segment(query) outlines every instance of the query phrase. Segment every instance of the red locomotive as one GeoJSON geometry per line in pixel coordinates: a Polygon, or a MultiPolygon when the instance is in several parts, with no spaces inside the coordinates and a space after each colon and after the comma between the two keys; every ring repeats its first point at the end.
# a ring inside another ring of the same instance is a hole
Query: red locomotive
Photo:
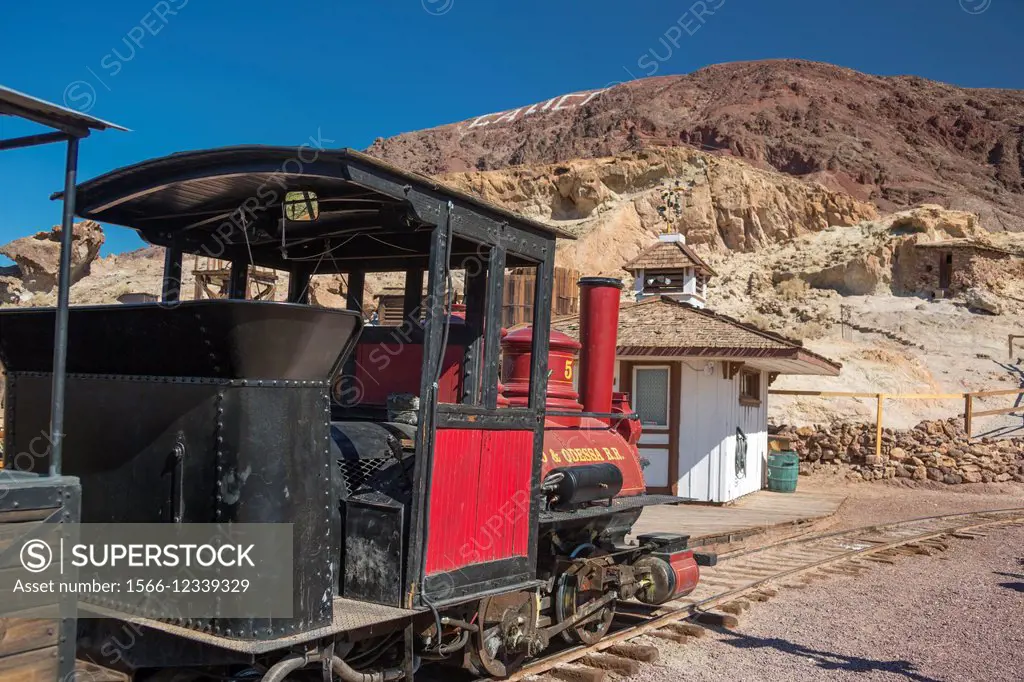
{"type": "MultiPolygon", "coordinates": [[[[134,229],[149,243],[167,248],[162,303],[74,308],[70,311],[63,471],[82,479],[81,520],[144,523],[288,523],[294,527],[293,594],[292,617],[167,619],[154,614],[119,617],[117,598],[104,601],[108,616],[79,621],[79,657],[140,679],[281,679],[306,673],[355,681],[410,679],[424,661],[453,661],[483,675],[503,676],[546,649],[553,638],[593,644],[610,629],[617,602],[634,599],[655,605],[689,593],[698,583],[698,563],[714,559],[688,550],[686,535],[661,534],[625,539],[645,506],[680,501],[646,493],[636,446],[641,428],[624,395],[613,393],[615,341],[620,290],[617,279],[581,279],[581,344],[549,329],[556,238],[572,237],[356,152],[307,148],[238,147],[177,154],[111,172],[79,185],[77,214],[134,229]],[[359,312],[367,273],[405,272],[405,317],[399,327],[368,326],[359,312]],[[233,263],[229,300],[180,302],[183,254],[211,255],[233,263]],[[532,326],[501,330],[500,315],[506,268],[534,268],[537,279],[532,326]],[[288,303],[243,301],[249,265],[288,272],[288,303]],[[349,311],[308,306],[309,278],[325,272],[345,275],[349,311]],[[107,644],[128,621],[142,633],[113,661],[107,644]],[[464,281],[465,310],[453,309],[453,273],[464,281]]],[[[10,405],[5,452],[23,451],[49,418],[48,332],[55,322],[53,309],[0,311],[0,333],[10,405]]]]}

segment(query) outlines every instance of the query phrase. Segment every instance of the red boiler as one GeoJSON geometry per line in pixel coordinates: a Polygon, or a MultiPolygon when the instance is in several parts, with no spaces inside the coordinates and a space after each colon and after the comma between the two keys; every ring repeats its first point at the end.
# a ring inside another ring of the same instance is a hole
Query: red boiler
{"type": "MultiPolygon", "coordinates": [[[[633,413],[624,394],[611,392],[612,378],[603,378],[598,384],[609,388],[607,403],[611,404],[610,415],[623,415],[616,417],[585,414],[573,381],[579,366],[580,343],[553,329],[550,333],[549,368],[546,408],[550,413],[545,422],[542,476],[547,476],[552,470],[580,467],[586,465],[605,464],[616,468],[621,474],[622,486],[616,497],[643,495],[646,490],[636,446],[640,430],[638,421],[627,418],[633,413]]],[[[508,333],[502,341],[503,357],[502,381],[505,395],[512,407],[526,406],[529,394],[530,354],[533,331],[528,325],[508,333]]],[[[600,366],[602,372],[614,373],[614,364],[600,366]]],[[[614,350],[614,327],[610,336],[614,350]]],[[[584,364],[583,372],[589,371],[584,364]]]]}

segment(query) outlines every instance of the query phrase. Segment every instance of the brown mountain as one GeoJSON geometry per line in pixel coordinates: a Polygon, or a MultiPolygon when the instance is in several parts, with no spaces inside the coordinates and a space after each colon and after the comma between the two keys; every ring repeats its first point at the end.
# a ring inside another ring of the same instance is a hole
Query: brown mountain
{"type": "Polygon", "coordinates": [[[459,123],[378,140],[367,151],[393,163],[429,174],[498,169],[513,165],[558,163],[573,159],[602,157],[655,146],[689,145],[743,158],[756,165],[812,180],[870,201],[887,211],[927,201],[978,213],[987,229],[1024,231],[1024,91],[963,88],[910,76],[878,77],[822,63],[786,60],[715,65],[686,75],[640,79],[605,90],[569,94],[544,102],[459,123]]]}

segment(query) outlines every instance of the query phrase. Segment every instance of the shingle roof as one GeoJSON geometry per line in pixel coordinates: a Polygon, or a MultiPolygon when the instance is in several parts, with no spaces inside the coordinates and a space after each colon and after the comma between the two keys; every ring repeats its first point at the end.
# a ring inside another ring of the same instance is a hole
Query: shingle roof
{"type": "Polygon", "coordinates": [[[699,271],[712,276],[716,275],[713,269],[697,255],[693,249],[683,242],[671,242],[659,241],[640,253],[637,257],[623,265],[623,269],[632,272],[639,270],[653,270],[676,269],[688,267],[695,267],[699,271]]]}
{"type": "MultiPolygon", "coordinates": [[[[622,305],[620,313],[617,344],[617,353],[623,356],[646,355],[686,357],[757,359],[797,362],[806,369],[813,369],[813,373],[838,374],[841,365],[803,348],[800,342],[788,339],[712,311],[697,308],[664,296],[622,305]]],[[[554,328],[579,340],[579,318],[566,316],[553,321],[554,328]]]]}

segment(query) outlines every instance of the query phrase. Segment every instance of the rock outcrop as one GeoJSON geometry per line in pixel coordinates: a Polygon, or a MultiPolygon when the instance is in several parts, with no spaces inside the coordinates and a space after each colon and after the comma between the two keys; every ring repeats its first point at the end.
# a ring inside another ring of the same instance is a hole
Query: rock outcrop
{"type": "MultiPolygon", "coordinates": [[[[911,296],[925,298],[948,298],[972,311],[996,314],[1019,310],[1024,299],[1024,233],[991,233],[982,229],[976,215],[925,205],[850,227],[837,227],[806,234],[768,249],[742,254],[711,253],[708,258],[721,274],[709,283],[709,295],[720,310],[783,333],[795,323],[814,322],[813,326],[827,328],[839,321],[839,305],[845,296],[911,296]],[[948,282],[943,282],[940,270],[949,258],[948,282]]],[[[847,326],[870,333],[858,320],[850,319],[847,326]]],[[[912,340],[898,340],[905,345],[916,345],[912,340]]]]}
{"type": "Polygon", "coordinates": [[[1003,311],[1003,306],[996,294],[988,290],[977,288],[968,289],[965,295],[965,301],[968,308],[994,315],[1000,315],[1003,311]]]}
{"type": "MultiPolygon", "coordinates": [[[[49,231],[39,232],[34,235],[18,239],[0,247],[0,253],[14,261],[18,269],[17,275],[22,291],[33,293],[46,293],[56,288],[60,257],[60,243],[62,231],[60,226],[55,226],[49,231]]],[[[92,263],[98,256],[105,239],[102,227],[94,221],[87,220],[73,224],[71,264],[71,279],[72,285],[88,274],[92,263]]],[[[19,295],[13,282],[4,282],[8,284],[7,298],[19,295]]]]}
{"type": "Polygon", "coordinates": [[[669,230],[684,233],[687,243],[703,251],[751,251],[837,225],[848,226],[878,216],[874,206],[813,183],[802,182],[776,172],[757,169],[739,160],[714,156],[690,148],[676,147],[652,149],[610,157],[495,171],[456,173],[440,177],[445,183],[525,215],[566,228],[579,236],[579,242],[560,245],[560,263],[594,272],[622,274],[621,265],[647,247],[657,233],[669,230]]]}

